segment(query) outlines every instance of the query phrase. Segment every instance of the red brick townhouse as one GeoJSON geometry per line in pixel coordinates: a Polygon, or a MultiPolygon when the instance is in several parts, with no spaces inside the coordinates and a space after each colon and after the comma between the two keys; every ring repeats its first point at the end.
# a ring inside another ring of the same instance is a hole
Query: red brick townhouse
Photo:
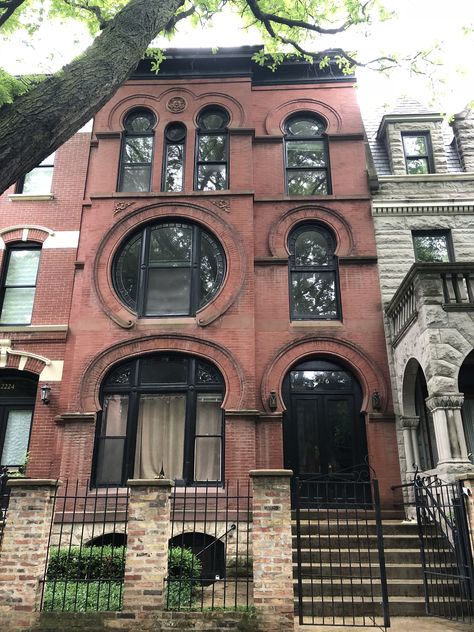
{"type": "Polygon", "coordinates": [[[274,73],[253,63],[255,48],[245,47],[212,53],[208,50],[169,50],[157,76],[145,61],[94,119],[92,135],[78,134],[1,198],[1,280],[0,351],[1,405],[0,446],[2,465],[21,466],[28,451],[29,476],[90,479],[93,486],[123,486],[128,478],[152,478],[163,474],[187,486],[245,476],[254,468],[290,468],[297,474],[325,475],[358,470],[367,462],[380,481],[383,502],[392,503],[391,486],[400,482],[398,451],[392,406],[364,149],[364,133],[352,77],[343,76],[333,64],[324,69],[301,61],[283,63],[274,73]]]}

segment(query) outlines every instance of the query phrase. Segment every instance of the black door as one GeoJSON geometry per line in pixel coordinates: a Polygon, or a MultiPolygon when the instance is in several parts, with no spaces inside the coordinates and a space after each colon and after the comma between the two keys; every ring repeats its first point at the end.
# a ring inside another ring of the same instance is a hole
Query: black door
{"type": "Polygon", "coordinates": [[[360,386],[354,376],[345,368],[335,363],[323,360],[315,360],[302,363],[293,368],[286,377],[284,385],[284,396],[287,409],[284,422],[284,445],[285,467],[293,470],[294,474],[303,480],[322,480],[353,481],[367,475],[367,448],[364,418],[360,412],[362,398],[360,386]]]}

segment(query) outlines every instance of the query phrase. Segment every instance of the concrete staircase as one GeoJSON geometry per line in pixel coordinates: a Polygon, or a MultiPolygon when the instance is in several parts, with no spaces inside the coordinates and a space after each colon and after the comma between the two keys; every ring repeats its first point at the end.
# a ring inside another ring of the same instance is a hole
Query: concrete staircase
{"type": "MultiPolygon", "coordinates": [[[[322,519],[316,510],[308,510],[308,520],[303,516],[300,535],[301,583],[298,582],[298,560],[296,522],[293,522],[293,553],[295,613],[299,613],[299,590],[301,585],[302,611],[305,623],[323,624],[343,622],[347,624],[361,625],[364,619],[375,618],[379,623],[382,616],[380,574],[375,519],[370,515],[364,515],[364,521],[349,518],[342,520],[322,519]]],[[[406,523],[395,513],[386,512],[383,521],[383,530],[390,616],[400,616],[409,617],[426,615],[417,523],[406,523]]]]}

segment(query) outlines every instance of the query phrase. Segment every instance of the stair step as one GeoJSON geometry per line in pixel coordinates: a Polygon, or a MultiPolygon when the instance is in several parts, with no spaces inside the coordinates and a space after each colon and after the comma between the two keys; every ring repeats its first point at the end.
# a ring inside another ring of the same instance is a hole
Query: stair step
{"type": "MultiPolygon", "coordinates": [[[[314,599],[338,597],[343,596],[347,598],[356,597],[362,597],[381,598],[382,594],[380,581],[375,576],[372,580],[368,579],[357,579],[353,580],[332,578],[312,579],[303,578],[301,582],[301,594],[305,597],[313,597],[314,599]]],[[[390,598],[395,597],[424,597],[423,583],[418,580],[404,580],[392,580],[388,581],[388,593],[390,598]]],[[[299,594],[300,586],[296,580],[294,583],[295,593],[299,594]]]]}
{"type": "MultiPolygon", "coordinates": [[[[348,619],[355,617],[376,617],[378,620],[383,615],[381,603],[376,599],[372,601],[366,598],[360,597],[335,597],[329,599],[325,598],[320,600],[303,597],[301,606],[303,617],[310,617],[310,619],[321,619],[318,621],[314,620],[314,624],[323,623],[321,620],[324,617],[326,623],[336,617],[344,617],[348,619]]],[[[390,616],[421,616],[426,613],[425,608],[425,603],[423,597],[395,597],[390,600],[390,616]]],[[[299,603],[295,600],[295,613],[299,612],[299,603]]]]}
{"type": "MultiPolygon", "coordinates": [[[[423,576],[422,568],[420,564],[407,564],[401,565],[397,563],[393,564],[386,564],[387,579],[416,579],[422,582],[423,576]]],[[[339,565],[336,570],[341,576],[345,577],[352,576],[353,578],[368,577],[371,572],[378,575],[378,569],[372,565],[364,564],[355,565],[339,565]]],[[[307,576],[312,575],[318,582],[321,576],[326,576],[331,573],[334,575],[336,571],[332,565],[328,564],[315,565],[304,562],[301,566],[302,575],[307,576]]],[[[293,565],[293,574],[296,579],[298,570],[296,561],[293,565]]]]}

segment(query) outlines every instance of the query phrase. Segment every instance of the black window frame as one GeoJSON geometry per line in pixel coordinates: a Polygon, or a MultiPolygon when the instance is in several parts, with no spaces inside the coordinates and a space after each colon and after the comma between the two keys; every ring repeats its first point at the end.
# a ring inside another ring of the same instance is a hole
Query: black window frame
{"type": "Polygon", "coordinates": [[[285,173],[285,192],[287,196],[304,198],[315,196],[324,196],[332,194],[332,188],[328,136],[327,135],[327,123],[323,118],[313,113],[303,112],[294,113],[285,120],[284,125],[284,151],[285,173]],[[305,142],[318,140],[323,143],[326,167],[293,167],[288,165],[288,146],[289,142],[305,142]],[[304,171],[319,173],[325,172],[326,193],[304,194],[300,195],[289,192],[289,176],[291,172],[304,171]],[[319,134],[308,135],[303,136],[290,134],[289,126],[297,120],[311,120],[324,127],[324,131],[319,134]]]}
{"type": "Polygon", "coordinates": [[[161,192],[178,193],[184,191],[185,187],[185,174],[186,152],[187,129],[184,123],[180,122],[171,122],[166,127],[164,133],[163,153],[162,170],[162,175],[161,192]],[[178,146],[182,145],[183,149],[182,168],[182,187],[178,190],[171,190],[167,188],[166,183],[168,164],[168,146],[178,146]],[[174,141],[169,136],[169,130],[174,126],[178,126],[182,127],[184,132],[183,139],[180,141],[174,141]]]}
{"type": "Polygon", "coordinates": [[[421,159],[426,160],[428,169],[427,174],[435,172],[430,131],[414,131],[412,132],[401,132],[403,152],[404,153],[405,167],[407,175],[427,175],[424,173],[413,173],[409,171],[409,162],[412,161],[421,159]],[[404,139],[411,137],[424,137],[427,151],[427,154],[409,154],[407,153],[404,139]]]}
{"type": "MultiPolygon", "coordinates": [[[[225,382],[221,373],[213,363],[197,356],[181,353],[155,353],[139,356],[131,360],[126,360],[112,367],[103,382],[100,391],[101,406],[106,396],[113,394],[128,394],[128,406],[124,452],[121,473],[121,480],[111,483],[102,483],[98,480],[99,460],[99,443],[105,438],[101,434],[104,417],[103,410],[99,413],[96,428],[92,468],[92,481],[94,487],[111,487],[124,486],[129,478],[133,478],[135,461],[139,408],[139,396],[143,394],[186,394],[186,403],[184,429],[183,462],[183,476],[174,480],[176,484],[182,486],[195,486],[206,485],[208,481],[195,480],[194,476],[196,439],[202,436],[221,439],[220,460],[221,470],[219,479],[211,482],[223,485],[225,468],[225,437],[224,410],[221,405],[221,431],[219,435],[196,435],[196,420],[198,396],[204,393],[221,393],[223,402],[225,394],[225,382]],[[140,383],[141,362],[150,358],[161,359],[166,358],[187,360],[187,382],[163,383],[140,383]],[[107,380],[122,366],[126,367],[131,364],[130,383],[125,386],[121,384],[113,385],[107,384],[107,380]],[[199,382],[198,375],[199,363],[208,366],[219,376],[219,382],[207,383],[199,382]]],[[[168,473],[164,472],[166,478],[168,473]]]]}
{"type": "Polygon", "coordinates": [[[32,317],[34,309],[34,303],[36,299],[36,291],[41,262],[41,252],[42,248],[40,244],[24,242],[8,245],[4,255],[4,263],[0,278],[0,331],[2,326],[25,326],[31,324],[32,317]],[[1,318],[3,309],[6,291],[8,287],[6,283],[11,257],[11,253],[15,251],[28,251],[39,251],[39,257],[37,271],[34,285],[12,286],[17,289],[30,288],[35,288],[29,321],[30,322],[2,322],[1,318]]]}
{"type": "Polygon", "coordinates": [[[227,264],[224,250],[221,243],[217,237],[199,224],[178,218],[168,218],[155,223],[146,225],[126,238],[121,244],[114,258],[112,268],[112,279],[114,288],[120,300],[140,318],[166,318],[173,317],[194,316],[198,310],[208,304],[219,291],[225,280],[227,264]],[[148,294],[149,276],[149,270],[160,267],[172,269],[178,266],[171,266],[149,265],[149,251],[152,231],[160,226],[171,226],[175,225],[192,228],[191,256],[189,265],[185,266],[190,268],[190,272],[189,311],[178,311],[174,313],[146,313],[146,302],[148,294]],[[139,262],[136,312],[131,304],[124,299],[118,284],[116,274],[118,260],[128,244],[141,234],[140,262],[139,262]],[[215,243],[217,256],[221,258],[222,266],[221,277],[210,297],[207,301],[203,302],[204,297],[200,296],[201,246],[201,237],[204,233],[215,243]]]}
{"type": "MultiPolygon", "coordinates": [[[[431,263],[426,261],[420,260],[417,258],[417,254],[415,242],[416,237],[431,237],[429,236],[438,237],[442,236],[446,238],[447,249],[448,257],[448,262],[444,262],[447,263],[455,263],[454,247],[453,247],[451,230],[447,229],[438,229],[428,230],[419,229],[411,231],[413,248],[416,263],[431,263]]],[[[443,263],[443,262],[432,261],[432,263],[443,263]]]]}
{"type": "Polygon", "coordinates": [[[20,410],[31,409],[31,419],[27,443],[27,448],[25,456],[25,460],[27,456],[31,437],[38,380],[37,376],[23,372],[11,371],[1,372],[0,379],[0,462],[1,467],[8,467],[19,468],[25,466],[25,461],[21,463],[1,463],[3,452],[9,412],[13,410],[20,410]],[[31,389],[31,393],[18,395],[9,392],[15,390],[3,387],[13,385],[19,381],[28,382],[31,389]]]}
{"type": "Polygon", "coordinates": [[[226,109],[219,106],[207,106],[198,114],[196,135],[194,168],[194,190],[203,192],[210,191],[223,191],[230,189],[230,152],[229,131],[228,127],[230,120],[229,112],[226,109]],[[218,161],[203,161],[199,159],[200,139],[204,136],[225,136],[225,153],[224,160],[218,161]],[[204,189],[199,187],[199,167],[205,165],[225,165],[225,182],[223,188],[209,189],[204,189]],[[208,130],[202,127],[201,121],[203,117],[214,113],[218,113],[226,118],[226,122],[224,126],[218,129],[212,130],[208,130]]]}
{"type": "Polygon", "coordinates": [[[56,152],[53,152],[48,156],[38,165],[33,169],[19,179],[16,184],[15,189],[15,194],[21,194],[34,196],[37,195],[47,195],[51,193],[52,183],[54,175],[55,162],[56,156],[56,152]],[[27,176],[35,171],[43,169],[51,169],[51,177],[50,182],[49,191],[39,192],[30,191],[25,193],[24,190],[25,180],[27,176]]]}
{"type": "Polygon", "coordinates": [[[122,133],[119,170],[118,176],[117,189],[118,192],[131,193],[150,192],[152,182],[154,158],[155,144],[155,129],[157,122],[157,118],[154,112],[147,108],[135,108],[126,114],[123,121],[124,129],[122,133]],[[126,163],[124,159],[126,153],[127,139],[132,138],[139,138],[141,137],[151,137],[152,141],[151,158],[149,162],[142,162],[126,163]],[[146,189],[132,191],[128,191],[123,188],[123,183],[126,164],[131,164],[149,168],[148,185],[146,189]],[[150,131],[146,133],[141,131],[137,132],[127,128],[128,120],[140,114],[151,115],[152,122],[150,131]]]}
{"type": "Polygon", "coordinates": [[[335,254],[337,245],[337,241],[331,230],[325,226],[317,222],[305,222],[293,228],[288,237],[289,263],[289,275],[288,273],[289,295],[290,321],[315,321],[342,320],[342,309],[340,291],[338,260],[335,254]],[[323,316],[319,317],[315,316],[301,316],[296,313],[293,305],[292,276],[296,273],[309,273],[314,272],[332,273],[334,280],[335,302],[335,316],[330,318],[323,316]],[[317,230],[326,236],[333,245],[332,256],[332,261],[330,265],[297,265],[295,262],[295,252],[294,248],[296,240],[301,234],[310,230],[312,231],[317,230]]]}

